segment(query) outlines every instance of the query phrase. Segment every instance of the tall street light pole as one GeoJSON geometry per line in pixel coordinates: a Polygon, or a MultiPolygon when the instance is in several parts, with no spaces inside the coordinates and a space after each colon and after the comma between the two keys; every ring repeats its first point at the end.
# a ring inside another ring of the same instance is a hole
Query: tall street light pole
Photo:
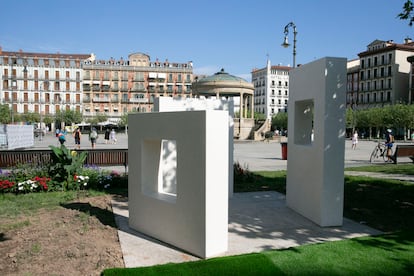
{"type": "Polygon", "coordinates": [[[43,139],[43,133],[42,124],[43,120],[42,113],[42,92],[44,84],[43,82],[40,86],[39,93],[39,106],[40,122],[40,127],[39,125],[40,130],[39,137],[39,141],[42,141],[43,139]]]}
{"type": "Polygon", "coordinates": [[[292,22],[291,22],[287,24],[284,29],[284,35],[285,33],[284,41],[281,45],[286,48],[290,46],[289,42],[288,44],[288,39],[289,27],[292,27],[293,29],[294,38],[293,45],[293,68],[297,67],[296,66],[296,38],[297,34],[296,25],[292,22]]]}
{"type": "Polygon", "coordinates": [[[14,124],[14,100],[13,96],[14,88],[16,85],[16,77],[13,73],[13,61],[14,63],[12,56],[11,58],[11,73],[10,71],[11,79],[11,108],[10,112],[11,118],[11,123],[14,124]]]}
{"type": "Polygon", "coordinates": [[[39,126],[41,131],[40,133],[39,140],[41,141],[43,140],[43,136],[45,133],[45,129],[43,129],[43,120],[42,105],[46,104],[45,103],[45,101],[42,101],[42,92],[44,92],[45,86],[46,84],[46,89],[48,89],[49,83],[47,80],[40,84],[39,95],[39,106],[40,122],[40,126],[39,126]]]}

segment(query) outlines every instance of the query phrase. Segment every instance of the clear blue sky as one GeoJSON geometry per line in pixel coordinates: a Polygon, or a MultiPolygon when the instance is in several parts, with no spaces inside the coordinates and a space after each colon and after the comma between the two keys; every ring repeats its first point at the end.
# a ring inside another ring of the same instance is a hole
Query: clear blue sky
{"type": "MultiPolygon", "coordinates": [[[[396,18],[402,10],[404,0],[350,0],[346,1],[316,0],[279,1],[275,0],[203,0],[156,0],[152,1],[134,0],[71,0],[67,1],[53,0],[21,0],[17,1],[3,1],[0,19],[0,46],[6,51],[50,52],[90,54],[94,52],[98,59],[121,58],[126,59],[130,53],[139,52],[148,53],[154,62],[157,57],[162,61],[166,59],[172,62],[183,62],[193,61],[194,74],[212,74],[223,68],[229,73],[250,80],[251,69],[265,67],[268,54],[272,64],[292,65],[292,48],[282,48],[284,26],[293,20],[297,28],[297,64],[303,64],[327,56],[344,57],[350,59],[357,58],[357,54],[366,50],[366,46],[375,39],[392,40],[401,44],[407,36],[413,38],[414,27],[409,27],[407,22],[396,18]]],[[[293,31],[289,28],[289,41],[293,43],[293,31]]]]}

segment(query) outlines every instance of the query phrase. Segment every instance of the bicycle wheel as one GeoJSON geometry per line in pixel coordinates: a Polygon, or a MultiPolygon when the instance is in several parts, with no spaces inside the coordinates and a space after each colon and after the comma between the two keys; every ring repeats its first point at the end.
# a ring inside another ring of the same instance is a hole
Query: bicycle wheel
{"type": "Polygon", "coordinates": [[[385,147],[380,151],[382,151],[382,155],[384,162],[388,161],[388,157],[387,153],[388,155],[388,151],[387,147],[385,147]]]}
{"type": "Polygon", "coordinates": [[[377,145],[372,152],[370,158],[370,162],[373,163],[375,159],[379,158],[378,157],[378,152],[379,150],[377,145]]]}

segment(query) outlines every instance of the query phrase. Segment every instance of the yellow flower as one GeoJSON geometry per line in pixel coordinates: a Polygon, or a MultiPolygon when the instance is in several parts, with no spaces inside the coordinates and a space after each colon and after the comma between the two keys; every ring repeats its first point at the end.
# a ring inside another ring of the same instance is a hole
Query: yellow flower
{"type": "Polygon", "coordinates": [[[77,155],[77,152],[75,151],[71,151],[71,154],[73,157],[77,155]]]}

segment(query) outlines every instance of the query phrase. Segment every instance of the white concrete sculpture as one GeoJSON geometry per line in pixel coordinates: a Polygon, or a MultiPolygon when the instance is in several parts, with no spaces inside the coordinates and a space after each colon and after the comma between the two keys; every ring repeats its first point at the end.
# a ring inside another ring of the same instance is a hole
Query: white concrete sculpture
{"type": "Polygon", "coordinates": [[[128,119],[129,123],[128,155],[129,159],[129,181],[128,185],[129,201],[129,225],[133,229],[182,249],[202,258],[206,258],[220,254],[227,251],[228,237],[228,111],[206,111],[170,112],[131,114],[128,119]]]}
{"type": "Polygon", "coordinates": [[[343,221],[344,156],[345,134],[345,124],[346,64],[346,58],[340,58],[326,57],[294,69],[290,73],[290,90],[288,110],[288,128],[289,134],[288,153],[286,202],[289,207],[321,226],[341,226],[343,221]]]}
{"type": "Polygon", "coordinates": [[[230,199],[233,195],[234,189],[234,172],[233,168],[234,160],[233,156],[234,146],[234,120],[233,122],[234,114],[234,106],[233,97],[227,100],[223,99],[190,98],[180,99],[175,99],[171,97],[158,97],[154,99],[154,111],[157,112],[185,111],[198,110],[223,110],[228,111],[229,133],[228,142],[229,140],[229,179],[228,183],[229,191],[229,195],[230,199]]]}

